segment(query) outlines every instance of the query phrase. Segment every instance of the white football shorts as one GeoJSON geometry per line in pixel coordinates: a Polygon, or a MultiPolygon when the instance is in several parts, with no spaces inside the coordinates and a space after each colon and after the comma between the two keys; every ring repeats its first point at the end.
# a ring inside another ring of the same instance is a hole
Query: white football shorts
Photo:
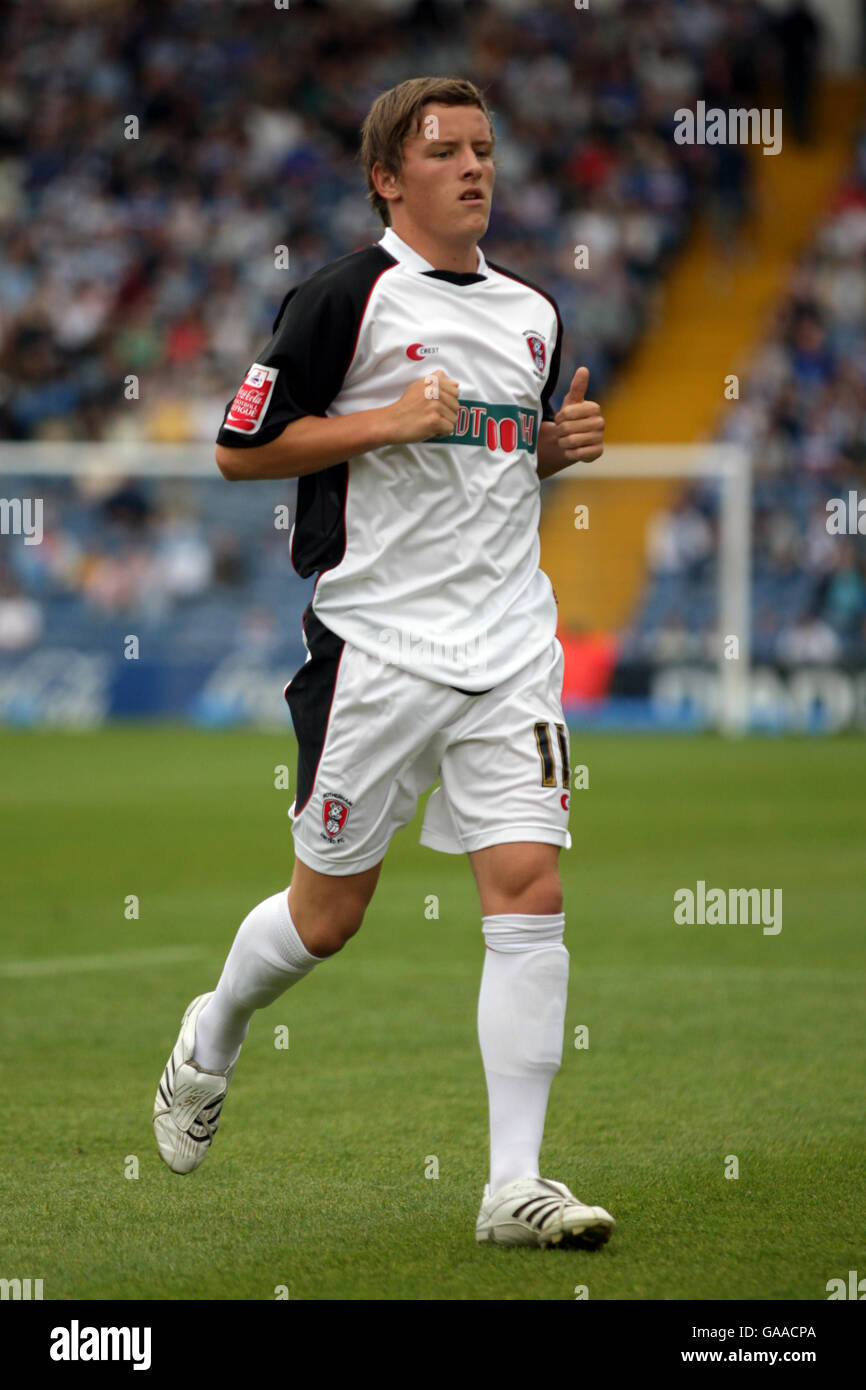
{"type": "Polygon", "coordinates": [[[562,709],[563,652],[555,637],[546,651],[498,687],[473,695],[372,657],[328,630],[308,607],[304,627],[309,656],[285,690],[299,746],[296,798],[290,810],[297,858],[310,867],[326,874],[345,875],[362,872],[382,861],[394,833],[414,818],[419,797],[439,780],[427,803],[419,842],[435,850],[457,855],[508,842],[535,841],[571,847],[568,825],[570,773],[568,732],[562,709]]]}

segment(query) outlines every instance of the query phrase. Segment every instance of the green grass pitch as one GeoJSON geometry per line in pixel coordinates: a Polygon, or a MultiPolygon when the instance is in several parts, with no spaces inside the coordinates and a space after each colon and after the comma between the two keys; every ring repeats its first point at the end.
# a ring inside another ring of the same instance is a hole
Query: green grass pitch
{"type": "Polygon", "coordinates": [[[563,1065],[552,1087],[542,1169],[618,1218],[612,1242],[599,1253],[478,1248],[473,1232],[487,1161],[486,1096],[474,1024],[483,953],[479,911],[468,862],[420,848],[417,823],[395,837],[366,924],[345,950],[254,1020],[208,1161],[190,1177],[173,1176],[158,1159],[149,1122],[155,1088],[188,1000],[213,985],[238,923],[255,903],[288,884],[292,861],[288,792],[274,788],[275,766],[295,763],[291,738],[277,734],[121,726],[94,733],[0,733],[3,869],[0,884],[4,1123],[0,1167],[0,1276],[42,1278],[49,1299],[273,1299],[281,1285],[292,1299],[445,1299],[572,1300],[582,1284],[591,1299],[826,1299],[826,1281],[866,1267],[862,1081],[866,970],[863,922],[866,761],[860,739],[720,741],[716,738],[572,737],[572,763],[589,767],[589,787],[572,794],[573,849],[562,856],[571,976],[563,1065]],[[702,879],[710,886],[783,889],[783,931],[772,937],[756,926],[676,926],[673,893],[702,879]],[[123,914],[129,894],[141,902],[137,921],[123,914]],[[589,1028],[589,1047],[574,1048],[576,1026],[589,1028]],[[288,1049],[274,1046],[279,1026],[289,1028],[288,1049]],[[430,894],[438,899],[438,920],[424,915],[430,894]],[[740,1177],[724,1176],[734,1154],[740,1177]]]}

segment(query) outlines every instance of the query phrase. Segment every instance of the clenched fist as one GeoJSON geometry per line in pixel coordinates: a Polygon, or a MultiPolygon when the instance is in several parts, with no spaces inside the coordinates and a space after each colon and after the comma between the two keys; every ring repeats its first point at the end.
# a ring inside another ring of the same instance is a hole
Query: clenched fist
{"type": "Polygon", "coordinates": [[[567,461],[593,462],[602,454],[605,423],[598,404],[585,398],[590,373],[586,367],[579,367],[575,373],[561,408],[555,417],[557,443],[567,461]]]}
{"type": "Polygon", "coordinates": [[[450,435],[457,424],[459,385],[440,369],[414,381],[397,401],[385,409],[388,420],[388,442],[394,444],[419,442],[435,435],[450,435]]]}

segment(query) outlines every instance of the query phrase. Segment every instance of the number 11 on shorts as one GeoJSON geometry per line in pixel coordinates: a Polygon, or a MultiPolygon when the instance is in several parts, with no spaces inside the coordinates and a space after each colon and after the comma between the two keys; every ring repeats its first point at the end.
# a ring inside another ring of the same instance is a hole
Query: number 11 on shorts
{"type": "MultiPolygon", "coordinates": [[[[550,724],[546,722],[537,722],[534,727],[535,738],[542,765],[542,787],[556,787],[557,781],[550,724]]],[[[567,789],[570,784],[570,767],[568,734],[564,724],[556,722],[555,726],[562,767],[562,786],[567,789]]]]}

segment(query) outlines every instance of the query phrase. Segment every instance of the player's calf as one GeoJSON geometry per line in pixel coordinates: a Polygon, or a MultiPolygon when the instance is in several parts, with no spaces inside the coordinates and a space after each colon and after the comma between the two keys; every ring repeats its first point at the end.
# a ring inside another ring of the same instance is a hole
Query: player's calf
{"type": "Polygon", "coordinates": [[[381,868],[381,863],[361,873],[345,875],[324,874],[296,859],[289,895],[289,909],[296,929],[307,950],[314,956],[325,958],[338,952],[359,929],[376,886],[381,868]]]}

